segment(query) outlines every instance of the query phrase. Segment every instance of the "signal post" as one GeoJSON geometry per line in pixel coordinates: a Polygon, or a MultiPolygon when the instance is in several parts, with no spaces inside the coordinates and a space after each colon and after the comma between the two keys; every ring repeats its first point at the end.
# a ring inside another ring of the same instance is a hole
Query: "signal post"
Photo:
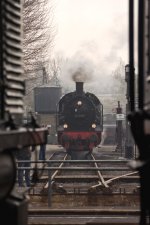
{"type": "Polygon", "coordinates": [[[120,101],[118,101],[118,105],[116,109],[116,151],[121,153],[122,156],[124,148],[123,145],[124,141],[123,126],[122,122],[124,119],[124,114],[122,113],[122,109],[120,105],[120,101]]]}

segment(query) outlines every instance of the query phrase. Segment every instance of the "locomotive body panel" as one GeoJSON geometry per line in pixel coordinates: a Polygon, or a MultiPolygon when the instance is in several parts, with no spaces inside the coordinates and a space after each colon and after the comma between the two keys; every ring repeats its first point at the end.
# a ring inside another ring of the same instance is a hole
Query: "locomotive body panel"
{"type": "Polygon", "coordinates": [[[99,143],[100,145],[101,139],[101,132],[86,132],[77,132],[67,131],[65,132],[59,132],[59,144],[60,144],[68,151],[70,151],[70,149],[76,151],[80,150],[81,151],[89,151],[91,152],[95,146],[96,147],[99,143]]]}

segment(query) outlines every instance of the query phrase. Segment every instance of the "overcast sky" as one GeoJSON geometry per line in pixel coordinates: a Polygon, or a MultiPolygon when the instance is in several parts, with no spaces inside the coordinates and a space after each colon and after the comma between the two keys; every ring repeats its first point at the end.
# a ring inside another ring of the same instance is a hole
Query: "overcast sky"
{"type": "Polygon", "coordinates": [[[57,33],[55,41],[54,54],[62,54],[66,58],[70,58],[74,61],[81,61],[81,57],[84,62],[87,61],[87,64],[96,65],[96,67],[99,67],[99,72],[107,77],[115,69],[119,62],[120,58],[126,63],[128,63],[128,36],[127,32],[128,20],[128,1],[126,0],[59,0],[55,0],[54,18],[57,29],[57,33]]]}

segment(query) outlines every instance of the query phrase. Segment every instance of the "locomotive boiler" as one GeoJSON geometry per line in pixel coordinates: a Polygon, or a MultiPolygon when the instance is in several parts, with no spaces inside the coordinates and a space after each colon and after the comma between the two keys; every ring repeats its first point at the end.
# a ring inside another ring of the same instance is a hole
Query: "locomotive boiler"
{"type": "Polygon", "coordinates": [[[83,82],[76,82],[76,90],[65,95],[61,98],[58,104],[58,120],[57,129],[58,143],[63,146],[70,155],[72,159],[88,159],[88,158],[94,147],[100,144],[101,140],[101,137],[103,129],[103,106],[99,100],[94,94],[87,92],[85,93],[83,89],[83,82]]]}

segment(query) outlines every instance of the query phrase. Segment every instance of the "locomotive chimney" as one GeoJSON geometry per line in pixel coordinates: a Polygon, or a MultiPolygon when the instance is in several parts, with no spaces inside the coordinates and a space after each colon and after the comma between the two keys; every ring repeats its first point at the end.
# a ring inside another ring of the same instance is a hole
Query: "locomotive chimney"
{"type": "Polygon", "coordinates": [[[83,94],[83,82],[76,82],[76,93],[80,95],[83,94]]]}

